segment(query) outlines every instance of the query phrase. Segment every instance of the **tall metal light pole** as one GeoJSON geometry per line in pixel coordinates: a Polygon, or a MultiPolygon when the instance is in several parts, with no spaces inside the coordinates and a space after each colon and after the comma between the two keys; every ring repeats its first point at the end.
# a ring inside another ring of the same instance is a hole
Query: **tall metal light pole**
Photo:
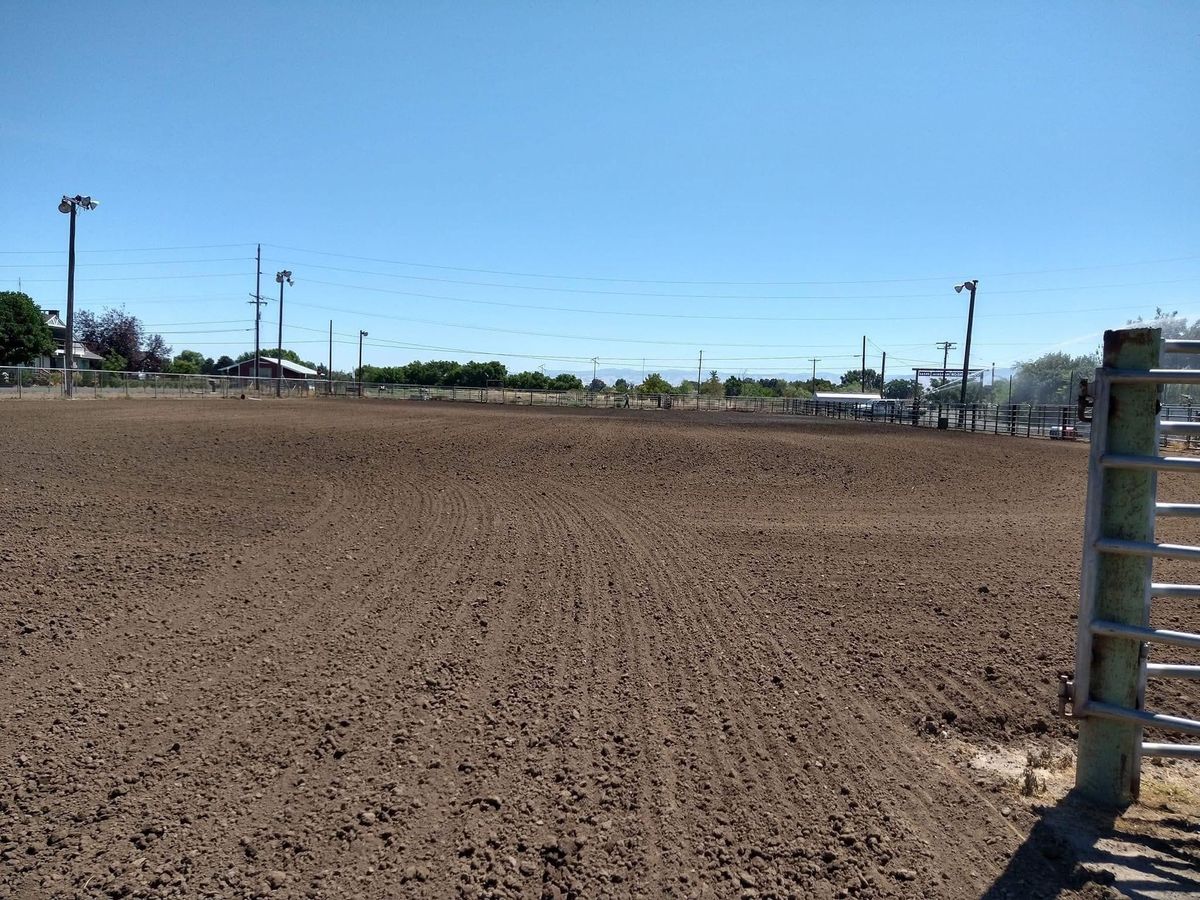
{"type": "Polygon", "coordinates": [[[282,396],[283,379],[282,360],[283,326],[284,300],[284,284],[293,285],[292,272],[288,270],[277,271],[276,280],[279,284],[279,311],[277,357],[277,398],[282,396]]]}
{"type": "MultiPolygon", "coordinates": [[[[978,280],[970,280],[957,285],[954,288],[957,293],[961,293],[964,288],[968,289],[970,295],[968,319],[964,350],[964,358],[960,394],[960,407],[965,405],[973,323],[973,317],[978,280]]],[[[962,413],[960,408],[960,418],[962,413]]]]}
{"type": "Polygon", "coordinates": [[[76,218],[78,207],[93,210],[100,204],[92,198],[79,195],[73,197],[63,196],[58,208],[61,213],[70,214],[67,298],[67,310],[66,331],[64,343],[64,365],[63,382],[67,398],[74,398],[74,289],[76,218]]]}
{"type": "Polygon", "coordinates": [[[820,359],[818,358],[809,358],[812,363],[812,390],[813,398],[815,401],[816,385],[816,366],[820,359]]]}
{"type": "Polygon", "coordinates": [[[358,393],[360,397],[362,396],[363,370],[362,358],[363,352],[363,338],[368,337],[368,332],[364,330],[359,330],[359,342],[358,365],[357,375],[358,383],[358,393]]]}

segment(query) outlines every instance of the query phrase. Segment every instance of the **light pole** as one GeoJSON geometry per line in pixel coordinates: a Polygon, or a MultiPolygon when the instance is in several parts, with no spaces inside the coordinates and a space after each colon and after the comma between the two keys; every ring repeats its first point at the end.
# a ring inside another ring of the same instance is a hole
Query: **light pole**
{"type": "Polygon", "coordinates": [[[363,356],[363,339],[368,336],[368,332],[360,329],[358,334],[359,338],[358,368],[357,372],[358,382],[358,393],[361,398],[362,395],[363,371],[362,354],[363,356]]]}
{"type": "Polygon", "coordinates": [[[64,343],[64,367],[63,380],[67,398],[74,398],[74,381],[73,377],[74,363],[74,333],[73,329],[74,319],[74,286],[76,221],[77,209],[81,207],[88,210],[94,210],[100,204],[91,197],[78,195],[71,197],[64,195],[58,207],[59,211],[70,216],[68,268],[66,333],[64,343]]]}
{"type": "Polygon", "coordinates": [[[277,271],[276,280],[279,284],[279,312],[277,358],[277,398],[282,396],[283,377],[282,360],[284,296],[284,284],[293,285],[292,272],[288,270],[277,271]]]}
{"type": "MultiPolygon", "coordinates": [[[[954,286],[956,293],[961,293],[964,288],[968,289],[970,296],[967,329],[966,333],[964,351],[964,358],[960,394],[960,407],[965,405],[966,400],[967,384],[972,335],[973,321],[977,284],[977,280],[970,280],[954,286]]],[[[962,413],[960,408],[960,419],[962,413]]]]}

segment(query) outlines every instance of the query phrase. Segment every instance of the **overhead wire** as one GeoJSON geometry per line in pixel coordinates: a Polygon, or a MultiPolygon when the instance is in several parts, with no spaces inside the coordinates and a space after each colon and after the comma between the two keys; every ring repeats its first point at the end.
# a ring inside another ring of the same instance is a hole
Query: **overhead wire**
{"type": "MultiPolygon", "coordinates": [[[[783,281],[719,281],[644,279],[604,276],[555,274],[443,265],[347,254],[265,243],[262,246],[286,251],[362,261],[438,270],[518,277],[614,283],[711,286],[822,286],[868,284],[911,283],[925,281],[950,280],[960,276],[955,275],[934,275],[879,279],[783,281]]],[[[985,278],[1061,273],[1200,260],[1199,255],[1128,262],[984,274],[978,277],[985,278]]]]}
{"type": "MultiPolygon", "coordinates": [[[[182,260],[159,260],[108,262],[78,262],[76,267],[94,267],[167,265],[254,261],[254,257],[221,257],[217,258],[182,260]]],[[[29,264],[0,264],[0,269],[11,268],[46,268],[61,269],[61,263],[29,264]]]]}
{"type": "MultiPolygon", "coordinates": [[[[764,296],[740,294],[712,294],[622,290],[605,290],[589,288],[559,287],[536,285],[518,285],[361,270],[313,264],[306,264],[318,269],[370,276],[469,286],[514,290],[608,296],[695,300],[702,299],[762,301],[798,301],[802,302],[840,300],[888,299],[908,300],[940,299],[944,294],[923,294],[787,295],[764,296]]],[[[992,290],[992,294],[1019,294],[1061,291],[1078,291],[1130,287],[1152,286],[1190,282],[1195,279],[1172,280],[1100,285],[1087,285],[1022,289],[992,290]]],[[[263,260],[270,263],[286,264],[281,260],[263,260]]]]}

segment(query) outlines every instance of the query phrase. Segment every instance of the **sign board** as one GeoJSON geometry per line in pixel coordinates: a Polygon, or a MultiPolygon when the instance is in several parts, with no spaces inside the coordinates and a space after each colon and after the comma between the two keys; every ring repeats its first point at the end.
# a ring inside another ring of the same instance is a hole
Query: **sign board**
{"type": "MultiPolygon", "coordinates": [[[[916,378],[962,378],[963,368],[913,368],[916,378]]],[[[976,377],[988,370],[981,368],[979,369],[968,369],[968,377],[976,377]]]]}

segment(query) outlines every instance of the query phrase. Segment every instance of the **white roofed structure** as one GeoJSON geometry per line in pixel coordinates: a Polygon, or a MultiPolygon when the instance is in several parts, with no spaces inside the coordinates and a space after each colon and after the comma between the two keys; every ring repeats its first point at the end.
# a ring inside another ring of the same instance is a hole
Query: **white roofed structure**
{"type": "Polygon", "coordinates": [[[819,391],[814,394],[814,400],[821,402],[846,403],[862,403],[878,401],[882,399],[880,394],[865,393],[821,392],[819,391]]]}
{"type": "MultiPolygon", "coordinates": [[[[276,366],[280,367],[284,378],[304,379],[317,378],[320,374],[317,370],[286,359],[279,360],[273,357],[264,357],[260,356],[257,363],[262,377],[276,377],[276,366]]],[[[225,374],[250,377],[254,375],[255,362],[252,358],[220,368],[218,371],[225,374]]]]}

